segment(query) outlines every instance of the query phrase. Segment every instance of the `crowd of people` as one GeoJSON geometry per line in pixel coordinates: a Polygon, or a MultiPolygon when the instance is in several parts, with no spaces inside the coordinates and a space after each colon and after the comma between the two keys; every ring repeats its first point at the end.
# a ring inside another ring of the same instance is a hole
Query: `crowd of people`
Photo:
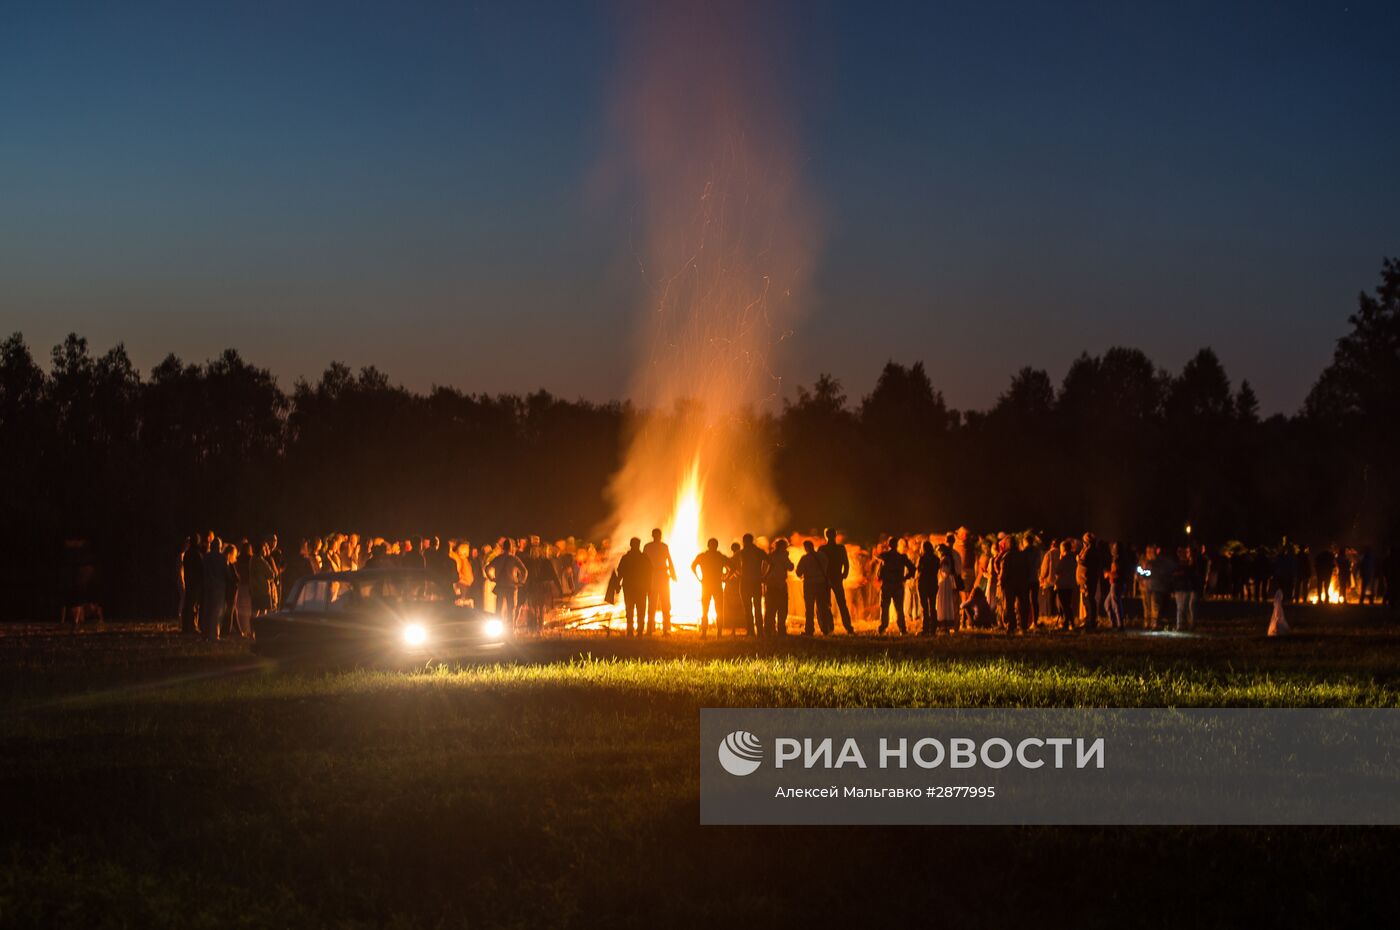
{"type": "MultiPolygon", "coordinates": [[[[851,543],[831,528],[818,537],[795,536],[766,542],[747,535],[723,554],[714,538],[690,566],[701,583],[700,635],[708,633],[711,606],[718,610],[720,625],[760,636],[785,634],[790,604],[799,604],[804,635],[833,633],[838,617],[846,633],[854,632],[852,618],[874,624],[882,635],[893,625],[903,632],[928,636],[977,629],[998,629],[1010,636],[1035,630],[1123,630],[1131,623],[1149,630],[1194,628],[1197,606],[1209,596],[1264,601],[1278,594],[1283,602],[1390,603],[1397,568],[1393,556],[1377,557],[1373,548],[1298,547],[1285,540],[1275,548],[1246,549],[1236,543],[1213,551],[1201,544],[1132,546],[1098,539],[1093,533],[1047,541],[1035,531],[974,537],[965,527],[949,533],[882,537],[870,548],[851,543]]],[[[660,612],[663,633],[669,630],[671,585],[677,575],[658,529],[644,548],[636,538],[618,563],[617,585],[624,598],[627,632],[650,633],[660,612]]]]}
{"type": "Polygon", "coordinates": [[[397,539],[342,532],[299,540],[294,552],[286,552],[275,533],[255,542],[245,538],[235,543],[224,541],[211,531],[190,536],[185,542],[179,562],[181,632],[213,638],[251,636],[251,617],[276,609],[300,578],[319,573],[400,568],[426,570],[461,601],[495,612],[534,631],[542,629],[547,616],[557,605],[570,599],[602,569],[597,546],[566,540],[543,544],[538,536],[499,539],[494,545],[477,546],[468,541],[430,536],[408,536],[397,539]]]}
{"type": "MultiPolygon", "coordinates": [[[[855,622],[927,636],[973,630],[997,630],[1011,636],[1036,630],[1192,629],[1198,605],[1208,597],[1295,603],[1391,603],[1397,564],[1391,552],[1378,556],[1373,547],[1299,546],[1284,539],[1278,546],[1249,549],[1236,543],[1213,549],[1198,543],[1141,547],[1101,540],[1092,533],[1048,540],[1035,531],[975,536],[964,527],[947,533],[883,536],[869,547],[853,543],[836,530],[767,539],[748,534],[723,549],[715,537],[685,566],[699,584],[699,634],[741,632],[758,637],[786,635],[795,620],[802,635],[833,634],[838,620],[846,633],[855,633],[855,622]]],[[[348,533],[301,539],[289,554],[276,536],[228,542],[209,532],[188,537],[180,557],[181,629],[210,638],[251,636],[251,617],[275,609],[299,578],[316,573],[399,568],[421,569],[433,575],[459,601],[499,615],[515,628],[538,633],[551,619],[584,616],[612,621],[620,605],[628,635],[670,634],[673,625],[672,592],[679,572],[660,528],[645,545],[634,537],[619,557],[607,539],[595,544],[527,536],[478,545],[464,539],[416,536],[395,539],[348,533]]]]}

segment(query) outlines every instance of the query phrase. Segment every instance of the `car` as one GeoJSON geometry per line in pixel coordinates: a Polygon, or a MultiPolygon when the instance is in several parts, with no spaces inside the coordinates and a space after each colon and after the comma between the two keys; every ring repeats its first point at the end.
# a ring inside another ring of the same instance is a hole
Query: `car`
{"type": "Polygon", "coordinates": [[[487,654],[503,648],[511,633],[501,618],[458,603],[451,588],[426,571],[407,569],[315,573],[296,580],[278,610],[253,618],[254,652],[263,656],[316,655],[369,660],[427,659],[487,654]]]}

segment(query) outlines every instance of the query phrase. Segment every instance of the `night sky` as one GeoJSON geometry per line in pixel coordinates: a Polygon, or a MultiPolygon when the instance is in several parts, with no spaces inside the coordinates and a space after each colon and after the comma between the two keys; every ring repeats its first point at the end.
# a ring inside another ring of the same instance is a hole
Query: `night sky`
{"type": "MultiPolygon", "coordinates": [[[[74,329],[101,350],[122,340],[143,370],[171,351],[199,361],[231,345],[290,384],[335,360],[377,366],[414,389],[445,382],[472,391],[548,390],[606,400],[627,392],[640,299],[628,206],[598,195],[597,172],[611,145],[618,14],[613,4],[77,3],[1,1],[0,33],[0,330],[22,330],[38,356],[74,329]]],[[[1133,344],[1173,370],[1204,344],[1215,347],[1233,378],[1253,381],[1266,412],[1295,410],[1344,330],[1358,290],[1374,287],[1383,255],[1400,253],[1400,3],[1260,4],[851,3],[795,3],[768,16],[772,50],[802,143],[802,174],[823,224],[805,315],[776,365],[792,385],[831,371],[861,394],[886,360],[923,361],[953,406],[987,407],[1022,364],[1045,367],[1057,381],[1077,353],[1133,344]]]]}

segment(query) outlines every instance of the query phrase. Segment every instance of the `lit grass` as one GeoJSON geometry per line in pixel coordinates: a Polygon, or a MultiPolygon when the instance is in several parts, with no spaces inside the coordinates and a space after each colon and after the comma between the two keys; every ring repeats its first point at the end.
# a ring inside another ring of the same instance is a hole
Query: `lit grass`
{"type": "Polygon", "coordinates": [[[548,641],[519,649],[507,663],[401,670],[280,667],[250,659],[238,644],[193,644],[140,630],[0,640],[4,703],[0,730],[0,927],[193,927],[724,926],[1011,925],[1027,912],[1046,925],[1143,925],[1383,923],[1376,899],[1355,889],[1385,887],[1394,866],[1393,830],[1272,830],[700,828],[697,823],[698,708],[709,706],[1397,706],[1400,675],[1396,636],[1384,628],[1275,643],[1224,629],[1198,641],[1095,638],[1002,642],[979,636],[956,642],[818,641],[768,646],[745,642],[548,641]]]}
{"type": "Polygon", "coordinates": [[[79,705],[173,703],[330,698],[431,699],[436,695],[469,692],[509,699],[525,692],[553,693],[563,711],[593,695],[704,706],[845,707],[1005,706],[1009,707],[1118,706],[1397,706],[1400,690],[1376,678],[1344,675],[1320,678],[1302,671],[1216,670],[1174,665],[1117,670],[1068,662],[1054,665],[1012,660],[899,661],[884,657],[868,659],[747,658],[704,661],[685,659],[652,660],[584,657],[558,663],[436,667],[411,671],[355,669],[324,672],[259,673],[234,679],[183,683],[135,694],[119,691],[81,698],[79,705]]]}

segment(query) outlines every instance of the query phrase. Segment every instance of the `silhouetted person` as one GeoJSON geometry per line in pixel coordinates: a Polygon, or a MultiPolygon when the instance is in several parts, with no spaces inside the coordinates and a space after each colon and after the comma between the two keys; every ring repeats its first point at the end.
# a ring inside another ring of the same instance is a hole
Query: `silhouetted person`
{"type": "Polygon", "coordinates": [[[1105,601],[1108,616],[1113,629],[1119,631],[1123,630],[1126,617],[1126,604],[1129,581],[1134,572],[1135,566],[1132,562],[1129,547],[1118,542],[1110,544],[1106,566],[1105,601]]]}
{"type": "MultiPolygon", "coordinates": [[[[1188,546],[1189,564],[1188,572],[1189,594],[1187,606],[1187,627],[1194,628],[1195,619],[1205,600],[1205,592],[1208,581],[1209,563],[1203,546],[1193,548],[1188,546]]],[[[1291,575],[1283,583],[1284,587],[1279,590],[1290,591],[1293,583],[1291,575]]]]}
{"type": "Polygon", "coordinates": [[[837,531],[833,528],[828,528],[823,532],[826,542],[821,548],[820,552],[827,570],[829,587],[839,612],[844,629],[848,633],[854,633],[844,586],[845,581],[850,573],[849,557],[844,545],[837,542],[837,531]]]}
{"type": "Polygon", "coordinates": [[[752,635],[763,635],[763,590],[762,586],[766,555],[756,544],[752,534],[745,534],[742,538],[742,545],[739,556],[740,560],[740,582],[743,614],[748,633],[752,635]]]}
{"type": "Polygon", "coordinates": [[[635,620],[635,635],[642,635],[645,631],[650,589],[654,575],[654,566],[642,550],[640,538],[634,537],[629,542],[629,549],[620,559],[616,569],[624,599],[627,635],[634,635],[634,616],[635,620]]]}
{"type": "Polygon", "coordinates": [[[671,627],[671,605],[670,588],[671,582],[676,580],[676,573],[668,546],[662,539],[662,530],[657,528],[652,531],[652,538],[643,551],[653,567],[653,575],[648,597],[647,620],[647,633],[654,632],[655,614],[661,612],[663,635],[670,635],[671,627]]]}
{"type": "Polygon", "coordinates": [[[260,615],[274,609],[278,603],[275,571],[269,559],[270,549],[270,541],[264,540],[251,559],[250,589],[254,614],[260,615]]]}
{"type": "Polygon", "coordinates": [[[559,588],[559,581],[553,561],[546,556],[544,546],[535,541],[523,561],[526,567],[526,579],[524,587],[527,629],[536,633],[542,631],[546,614],[559,588]]]}
{"type": "Polygon", "coordinates": [[[994,540],[989,537],[989,544],[983,569],[985,577],[985,586],[988,602],[993,608],[994,613],[1005,619],[1005,603],[1000,578],[1005,556],[1011,545],[1011,539],[1006,533],[999,533],[994,540]]]}
{"type": "Polygon", "coordinates": [[[763,592],[764,604],[763,627],[767,633],[775,635],[786,635],[789,606],[787,582],[789,574],[794,568],[788,553],[788,541],[780,538],[774,542],[765,562],[763,578],[763,592]]]}
{"type": "Polygon", "coordinates": [[[1022,632],[1031,632],[1031,599],[1033,588],[1033,575],[1029,552],[1013,538],[1008,538],[1006,547],[999,555],[1000,562],[998,575],[1003,601],[1008,636],[1015,636],[1019,627],[1022,632]]]}
{"type": "Polygon", "coordinates": [[[740,625],[744,612],[744,606],[742,586],[742,563],[740,542],[731,543],[730,554],[727,558],[727,570],[724,591],[724,601],[722,625],[734,630],[740,625]]]}
{"type": "Polygon", "coordinates": [[[1038,593],[1038,586],[1039,568],[1044,555],[1044,549],[1042,541],[1038,535],[1028,532],[1023,539],[1023,549],[1026,555],[1026,559],[1029,582],[1028,594],[1029,616],[1032,629],[1036,628],[1041,614],[1038,593]]]}
{"type": "Polygon", "coordinates": [[[937,627],[937,596],[939,579],[940,557],[932,542],[926,539],[921,547],[916,565],[916,584],[923,622],[920,631],[920,636],[932,636],[937,627]]]}
{"type": "Polygon", "coordinates": [[[235,582],[235,598],[231,613],[231,626],[236,627],[242,636],[251,635],[251,619],[255,612],[252,603],[252,563],[254,555],[252,546],[249,540],[243,539],[236,545],[231,563],[235,582]]]}
{"type": "Polygon", "coordinates": [[[1053,583],[1057,607],[1062,619],[1062,628],[1066,631],[1072,631],[1079,617],[1079,598],[1080,590],[1076,580],[1077,562],[1074,550],[1074,540],[1067,538],[1061,541],[1057,559],[1055,563],[1053,583]]]}
{"type": "MultiPolygon", "coordinates": [[[[423,558],[413,537],[405,537],[400,544],[400,550],[397,560],[398,566],[405,569],[420,569],[424,568],[423,558]]],[[[513,544],[509,550],[512,554],[516,551],[513,544]]]]}
{"type": "Polygon", "coordinates": [[[882,635],[888,627],[890,608],[893,607],[899,629],[902,634],[907,633],[904,603],[904,592],[905,582],[914,576],[914,566],[904,554],[894,545],[890,545],[880,557],[877,571],[881,586],[879,631],[882,635]]]}
{"type": "Polygon", "coordinates": [[[229,565],[220,542],[211,532],[207,550],[202,555],[202,595],[200,611],[201,623],[207,638],[212,641],[219,638],[226,612],[229,576],[229,565]]]}
{"type": "Polygon", "coordinates": [[[1179,547],[1171,584],[1171,592],[1176,604],[1176,616],[1174,628],[1177,632],[1183,632],[1190,628],[1191,620],[1190,614],[1191,582],[1191,553],[1188,547],[1179,547]]]}
{"type": "Polygon", "coordinates": [[[279,598],[286,593],[283,577],[288,561],[286,554],[281,547],[278,536],[274,533],[269,535],[268,540],[270,551],[268,557],[269,562],[273,570],[278,588],[279,598]]]}
{"type": "Polygon", "coordinates": [[[1374,605],[1377,574],[1377,563],[1374,552],[1371,546],[1366,546],[1359,559],[1358,570],[1360,577],[1360,594],[1359,603],[1374,605]]]}
{"type": "Polygon", "coordinates": [[[514,624],[518,603],[518,592],[528,579],[528,569],[515,554],[516,549],[514,540],[503,537],[500,542],[501,550],[486,567],[486,577],[492,582],[498,614],[510,625],[514,624]]]}
{"type": "Polygon", "coordinates": [[[1165,624],[1165,613],[1167,609],[1167,601],[1172,593],[1173,580],[1179,569],[1174,555],[1161,546],[1149,547],[1149,556],[1141,567],[1145,573],[1144,608],[1144,622],[1145,628],[1154,630],[1165,624]]]}
{"type": "Polygon", "coordinates": [[[824,636],[833,633],[834,623],[831,608],[831,598],[827,568],[825,562],[817,552],[812,541],[808,539],[803,542],[804,555],[800,559],[796,568],[796,575],[801,580],[805,613],[804,636],[813,636],[814,617],[824,636]]]}
{"type": "Polygon", "coordinates": [[[1039,617],[1048,618],[1060,615],[1055,593],[1055,581],[1060,545],[1052,538],[1041,559],[1037,575],[1040,598],[1039,617]]]}
{"type": "Polygon", "coordinates": [[[318,542],[317,552],[321,571],[333,571],[338,572],[344,569],[341,557],[340,546],[340,534],[333,534],[318,542]]]}
{"type": "Polygon", "coordinates": [[[202,545],[200,538],[194,534],[188,538],[181,560],[181,568],[184,585],[184,596],[181,608],[181,633],[195,635],[198,631],[198,620],[202,595],[203,572],[202,545]]]}
{"type": "MultiPolygon", "coordinates": [[[[960,575],[962,571],[962,558],[958,553],[956,547],[956,533],[947,533],[944,538],[943,544],[948,550],[948,555],[952,556],[954,572],[960,575]]],[[[939,551],[939,547],[935,545],[935,553],[941,560],[943,553],[939,551]]]]}
{"type": "Polygon", "coordinates": [[[564,540],[560,540],[555,543],[553,559],[556,573],[559,580],[561,597],[570,597],[578,591],[578,570],[579,566],[568,542],[564,540]]]}
{"type": "Polygon", "coordinates": [[[717,634],[723,630],[718,618],[723,609],[724,585],[728,570],[728,559],[718,550],[718,539],[712,538],[707,541],[707,549],[695,557],[691,564],[692,574],[700,581],[701,587],[700,595],[702,614],[700,625],[700,634],[702,638],[706,636],[708,631],[710,607],[713,603],[716,614],[716,626],[717,634]]]}
{"type": "Polygon", "coordinates": [[[995,614],[982,586],[975,585],[967,599],[960,607],[969,627],[982,629],[993,626],[995,614]]]}
{"type": "Polygon", "coordinates": [[[977,554],[975,542],[967,527],[961,527],[945,542],[952,547],[955,558],[955,566],[962,579],[960,590],[970,592],[975,586],[977,567],[977,554]]]}
{"type": "Polygon", "coordinates": [[[1305,603],[1311,588],[1313,572],[1313,564],[1312,555],[1308,547],[1302,545],[1297,552],[1296,563],[1295,590],[1288,599],[1292,603],[1305,603]]]}
{"type": "Polygon", "coordinates": [[[448,552],[443,548],[439,537],[433,537],[427,541],[427,545],[422,554],[424,563],[426,569],[438,584],[442,586],[446,592],[451,593],[457,580],[458,572],[457,566],[448,552]]]}
{"type": "Polygon", "coordinates": [[[394,559],[388,552],[387,543],[380,542],[371,544],[369,557],[364,562],[363,571],[376,571],[390,569],[394,564],[394,559]]]}

